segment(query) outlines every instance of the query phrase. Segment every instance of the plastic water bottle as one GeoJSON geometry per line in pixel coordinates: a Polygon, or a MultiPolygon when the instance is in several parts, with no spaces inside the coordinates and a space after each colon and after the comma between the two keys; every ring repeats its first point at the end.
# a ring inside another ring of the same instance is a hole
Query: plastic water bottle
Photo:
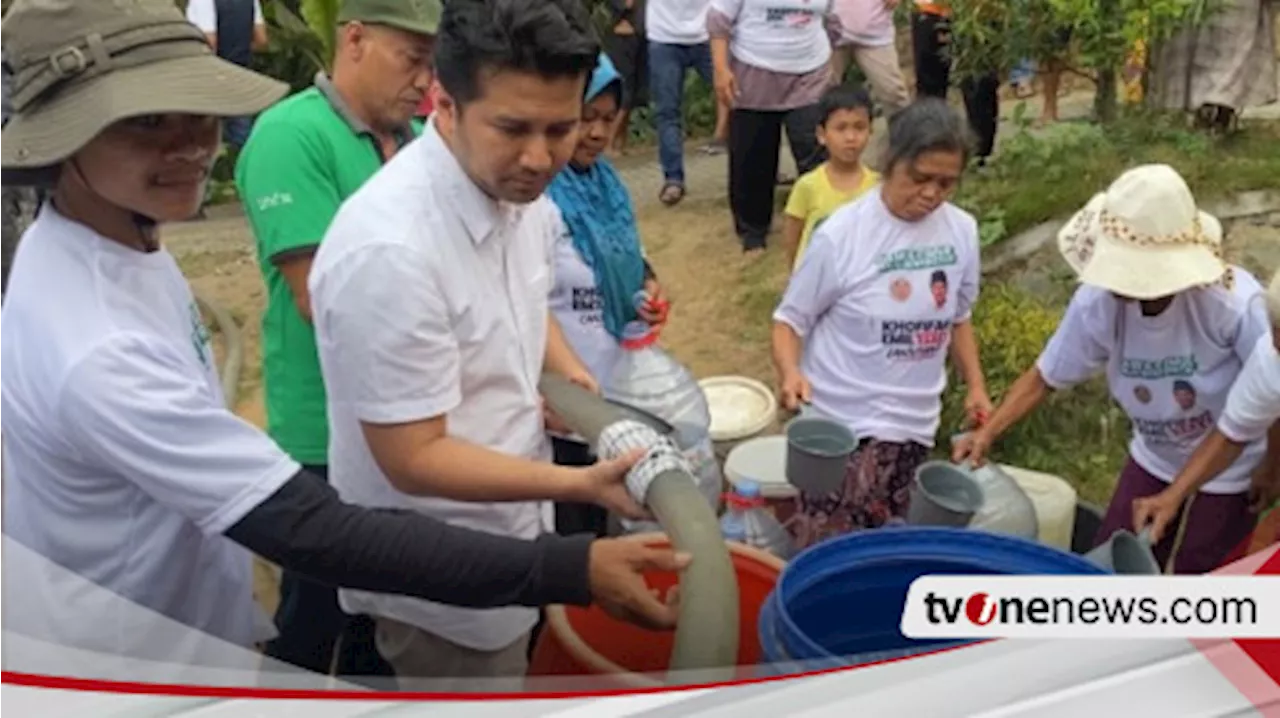
{"type": "Polygon", "coordinates": [[[796,549],[790,536],[782,525],[767,509],[758,485],[753,482],[745,481],[739,483],[734,491],[726,495],[726,510],[721,520],[721,532],[725,540],[739,542],[770,553],[784,560],[790,559],[796,549]]]}
{"type": "Polygon", "coordinates": [[[623,351],[603,389],[604,395],[610,399],[649,413],[671,424],[675,431],[673,439],[691,465],[699,490],[714,510],[718,504],[722,488],[722,476],[710,435],[710,409],[701,388],[689,370],[657,346],[658,331],[643,322],[634,322],[626,328],[621,344],[623,351]]]}

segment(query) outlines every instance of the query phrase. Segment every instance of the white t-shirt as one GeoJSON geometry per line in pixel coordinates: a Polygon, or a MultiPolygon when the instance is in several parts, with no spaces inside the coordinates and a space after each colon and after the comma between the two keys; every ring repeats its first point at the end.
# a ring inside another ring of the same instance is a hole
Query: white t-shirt
{"type": "Polygon", "coordinates": [[[645,21],[645,31],[649,41],[667,44],[694,45],[708,42],[707,13],[712,0],[648,0],[645,21]]]}
{"type": "MultiPolygon", "coordinates": [[[[1063,390],[1105,371],[1112,396],[1132,421],[1134,429],[1129,451],[1134,461],[1161,480],[1172,481],[1203,438],[1221,416],[1231,388],[1258,340],[1270,333],[1260,286],[1254,277],[1236,267],[1236,286],[1231,292],[1220,286],[1182,291],[1159,316],[1143,317],[1139,302],[1121,300],[1106,290],[1084,285],[1077,290],[1059,327],[1036,363],[1047,385],[1063,390]]],[[[1201,489],[1216,494],[1238,493],[1247,490],[1251,473],[1265,452],[1265,441],[1250,445],[1235,464],[1201,489]]]]}
{"type": "MultiPolygon", "coordinates": [[[[207,34],[217,33],[217,13],[216,0],[190,0],[186,12],[187,20],[207,34]]],[[[253,0],[254,12],[254,23],[260,25],[265,23],[260,0],[253,0]]]]}
{"type": "Polygon", "coordinates": [[[731,55],[740,61],[752,66],[776,72],[799,75],[814,71],[827,63],[831,55],[831,45],[826,29],[825,18],[831,11],[831,0],[712,0],[712,8],[733,21],[733,33],[730,42],[731,55]]]}
{"type": "MultiPolygon", "coordinates": [[[[261,432],[226,410],[208,334],[184,277],[168,251],[139,252],[103,237],[45,206],[19,246],[0,324],[4,431],[4,533],[46,558],[124,598],[226,641],[245,646],[266,637],[257,630],[250,553],[222,535],[301,468],[261,432]]],[[[7,588],[42,595],[47,626],[23,626],[29,634],[81,648],[125,655],[154,654],[157,628],[137,624],[139,613],[73,587],[52,572],[33,570],[12,576],[5,561],[7,588]]]]}
{"type": "Polygon", "coordinates": [[[1280,419],[1280,356],[1270,335],[1259,338],[1253,351],[1228,395],[1227,402],[1218,423],[1219,430],[1230,439],[1239,442],[1252,442],[1265,439],[1272,425],[1280,419]]]}
{"type": "Polygon", "coordinates": [[[773,317],[791,326],[806,343],[800,369],[812,385],[812,405],[819,413],[845,423],[858,437],[933,445],[941,410],[941,395],[946,385],[946,362],[954,323],[967,321],[979,293],[979,254],[977,224],[971,215],[947,203],[920,222],[907,222],[889,213],[877,188],[833,214],[818,228],[773,317]]]}
{"type": "MultiPolygon", "coordinates": [[[[495,203],[471,181],[430,123],[420,138],[405,147],[342,205],[319,248],[308,280],[331,425],[329,479],[344,499],[365,506],[407,508],[465,527],[529,540],[553,528],[550,502],[483,503],[410,496],[397,490],[381,471],[362,435],[361,422],[406,423],[446,415],[450,436],[506,454],[537,460],[551,459],[537,386],[544,360],[551,275],[551,253],[558,225],[554,206],[544,197],[524,207],[495,203]]],[[[535,624],[538,612],[532,608],[463,609],[402,596],[343,590],[339,596],[346,611],[394,618],[476,650],[496,650],[510,644],[535,624]]]]}
{"type": "Polygon", "coordinates": [[[605,328],[603,314],[603,298],[599,290],[594,272],[575,248],[570,230],[561,223],[553,255],[553,286],[549,299],[551,311],[559,323],[567,341],[602,386],[610,381],[616,362],[624,351],[619,343],[605,328]]]}

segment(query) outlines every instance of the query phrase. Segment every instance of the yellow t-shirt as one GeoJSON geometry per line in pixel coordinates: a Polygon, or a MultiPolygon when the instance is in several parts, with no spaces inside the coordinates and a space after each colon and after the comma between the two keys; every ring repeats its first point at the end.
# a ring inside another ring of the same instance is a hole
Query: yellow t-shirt
{"type": "Polygon", "coordinates": [[[832,186],[824,163],[798,179],[793,187],[785,209],[786,215],[805,221],[796,256],[796,263],[793,270],[797,267],[811,237],[818,225],[837,210],[878,184],[881,178],[879,174],[863,165],[862,180],[858,187],[851,191],[841,191],[832,186]]]}

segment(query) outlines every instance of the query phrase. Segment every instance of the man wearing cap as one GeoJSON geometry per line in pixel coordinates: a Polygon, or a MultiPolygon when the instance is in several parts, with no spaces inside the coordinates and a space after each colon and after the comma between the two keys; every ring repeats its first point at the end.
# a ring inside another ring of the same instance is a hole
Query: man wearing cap
{"type": "MultiPolygon", "coordinates": [[[[268,433],[291,457],[319,476],[327,478],[328,429],[324,390],[311,320],[307,279],[315,252],[339,205],[422,130],[422,121],[414,116],[432,81],[432,47],[441,12],[439,0],[345,0],[339,12],[332,76],[319,72],[312,87],[279,103],[261,116],[236,165],[236,181],[256,242],[257,256],[267,291],[267,304],[262,321],[263,372],[268,433]]],[[[374,647],[372,623],[367,617],[347,618],[338,605],[335,589],[284,572],[276,623],[281,635],[267,647],[268,655],[320,672],[328,672],[338,635],[342,634],[337,662],[338,675],[391,674],[374,647]]]]}
{"type": "Polygon", "coordinates": [[[246,648],[263,638],[255,624],[250,551],[319,582],[474,607],[597,602],[610,612],[649,625],[670,626],[675,612],[650,595],[641,574],[651,568],[679,570],[688,560],[631,541],[549,536],[532,541],[494,535],[408,512],[348,505],[325,483],[225,406],[208,331],[176,261],[159,242],[158,223],[188,219],[199,205],[217,152],[221,118],[258,113],[285,94],[285,85],[216,58],[199,30],[187,22],[171,0],[88,2],[17,0],[3,19],[3,45],[14,68],[14,112],[0,142],[3,182],[51,187],[51,196],[19,245],[0,323],[0,401],[4,415],[5,542],[14,541],[45,562],[4,560],[5,579],[21,593],[5,604],[6,626],[47,642],[110,655],[171,663],[183,660],[170,626],[246,648]]]}

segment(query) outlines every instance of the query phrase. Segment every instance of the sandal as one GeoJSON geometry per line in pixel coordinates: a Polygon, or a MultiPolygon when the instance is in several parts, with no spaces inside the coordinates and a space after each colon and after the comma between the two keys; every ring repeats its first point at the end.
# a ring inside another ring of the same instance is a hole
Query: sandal
{"type": "Polygon", "coordinates": [[[662,203],[667,206],[673,206],[678,203],[683,199],[685,192],[683,184],[675,182],[666,182],[663,186],[659,194],[659,198],[662,203]]]}

